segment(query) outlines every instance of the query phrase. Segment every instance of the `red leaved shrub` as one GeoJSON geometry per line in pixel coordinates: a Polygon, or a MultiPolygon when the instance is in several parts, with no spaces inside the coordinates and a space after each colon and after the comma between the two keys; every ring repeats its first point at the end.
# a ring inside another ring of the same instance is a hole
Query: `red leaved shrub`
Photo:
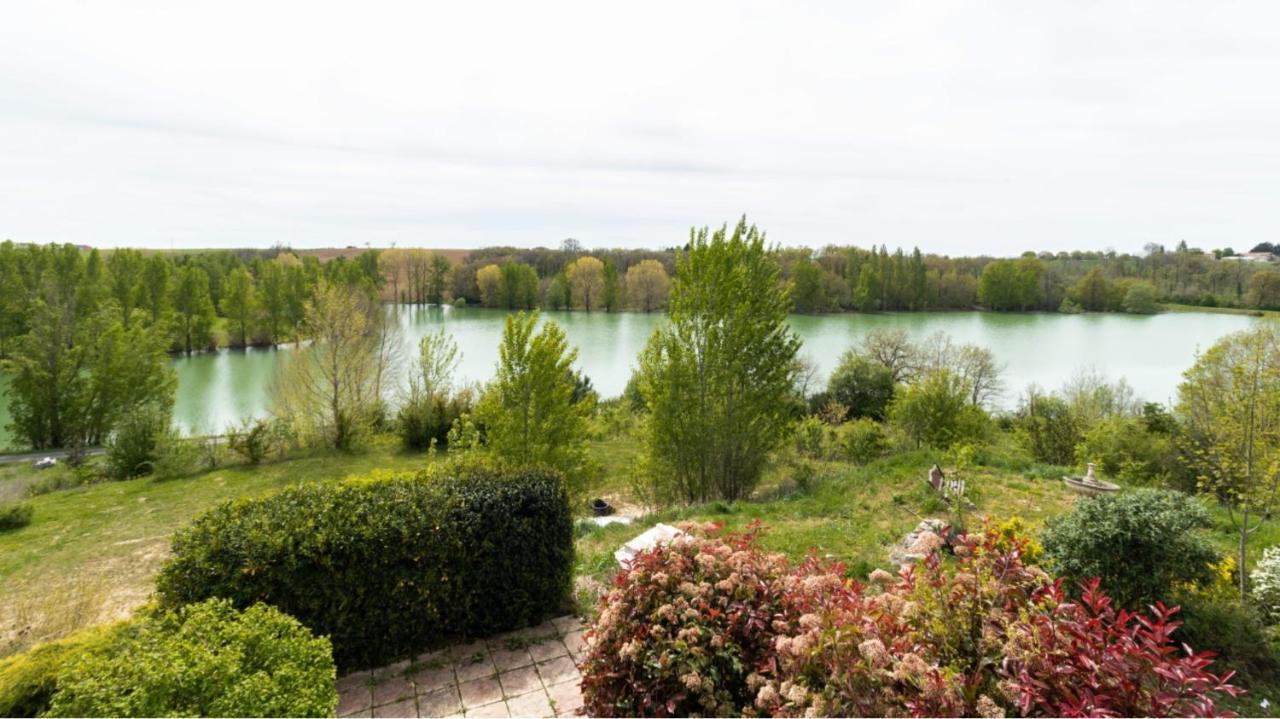
{"type": "Polygon", "coordinates": [[[1021,714],[1073,717],[1088,716],[1208,716],[1215,715],[1214,693],[1238,695],[1241,691],[1228,683],[1232,673],[1217,676],[1209,671],[1212,655],[1177,646],[1171,637],[1181,623],[1172,619],[1178,610],[1156,603],[1150,617],[1113,608],[1112,600],[1098,590],[1098,579],[1086,583],[1079,601],[1069,601],[1059,581],[1040,587],[1036,601],[1048,610],[1026,616],[1008,626],[1004,660],[998,673],[1003,677],[1002,688],[1021,714]]]}
{"type": "Polygon", "coordinates": [[[793,568],[781,556],[758,551],[753,533],[716,538],[689,538],[641,555],[602,600],[600,617],[588,636],[590,649],[583,667],[585,708],[592,714],[649,716],[727,714],[798,716],[1213,715],[1216,695],[1239,693],[1226,676],[1210,673],[1210,654],[1197,654],[1172,642],[1175,609],[1155,606],[1150,617],[1115,610],[1093,583],[1076,603],[1044,571],[1021,560],[1025,543],[990,529],[981,534],[962,536],[952,544],[955,561],[944,561],[939,551],[895,576],[879,569],[871,575],[871,586],[842,578],[840,566],[808,560],[793,568]]]}

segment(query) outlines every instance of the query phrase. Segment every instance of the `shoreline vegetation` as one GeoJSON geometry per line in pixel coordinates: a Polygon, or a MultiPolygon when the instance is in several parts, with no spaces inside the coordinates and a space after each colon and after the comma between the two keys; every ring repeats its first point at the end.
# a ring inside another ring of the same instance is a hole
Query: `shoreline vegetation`
{"type": "MultiPolygon", "coordinates": [[[[303,340],[300,326],[306,302],[319,281],[359,284],[382,303],[555,310],[656,312],[664,310],[681,247],[661,250],[587,249],[572,239],[557,248],[401,249],[292,250],[284,246],[263,250],[133,250],[0,242],[0,359],[11,354],[14,340],[28,329],[41,273],[47,266],[59,274],[45,292],[69,293],[77,283],[99,285],[89,301],[114,300],[124,325],[134,311],[141,311],[153,322],[167,322],[167,353],[185,354],[214,349],[276,346],[303,340]]],[[[1206,251],[1181,244],[1173,250],[1151,243],[1141,255],[1095,252],[1025,253],[1021,258],[951,257],[882,247],[771,248],[769,252],[779,265],[778,281],[789,288],[795,314],[898,311],[1115,312],[1204,311],[1268,316],[1280,309],[1280,258],[1265,252],[1242,257],[1229,249],[1206,251]]]]}

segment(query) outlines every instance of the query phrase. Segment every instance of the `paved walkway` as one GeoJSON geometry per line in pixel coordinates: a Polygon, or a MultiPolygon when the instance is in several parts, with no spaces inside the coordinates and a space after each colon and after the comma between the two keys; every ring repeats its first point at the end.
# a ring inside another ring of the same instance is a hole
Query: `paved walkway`
{"type": "Polygon", "coordinates": [[[582,705],[577,664],[585,648],[581,622],[574,616],[556,618],[539,626],[441,650],[382,668],[352,674],[338,679],[339,704],[338,717],[553,717],[574,715],[582,705]]]}

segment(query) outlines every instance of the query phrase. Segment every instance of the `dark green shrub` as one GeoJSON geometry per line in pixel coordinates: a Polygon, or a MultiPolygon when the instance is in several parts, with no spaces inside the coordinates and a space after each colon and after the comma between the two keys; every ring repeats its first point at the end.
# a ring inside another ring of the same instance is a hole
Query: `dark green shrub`
{"type": "Polygon", "coordinates": [[[1057,465],[1070,465],[1074,459],[1075,449],[1082,437],[1082,425],[1072,413],[1069,403],[1058,397],[1031,393],[1019,413],[1017,424],[1025,445],[1036,460],[1057,465]]]}
{"type": "Polygon", "coordinates": [[[1073,584],[1096,577],[1101,580],[1102,588],[1125,608],[1141,608],[1159,599],[1168,603],[1174,587],[1179,584],[1212,581],[1212,565],[1219,557],[1201,530],[1211,526],[1211,518],[1206,509],[1193,497],[1173,490],[1136,489],[1109,496],[1082,499],[1073,510],[1052,520],[1042,536],[1045,556],[1055,571],[1073,584]]]}
{"type": "Polygon", "coordinates": [[[434,443],[437,448],[447,447],[449,433],[455,421],[473,409],[473,396],[470,390],[464,389],[451,395],[445,392],[419,393],[407,399],[398,410],[396,425],[398,433],[405,447],[417,450],[425,450],[434,443]]]}
{"type": "Polygon", "coordinates": [[[1176,640],[1202,651],[1211,651],[1217,654],[1216,665],[1239,672],[1246,686],[1273,685],[1280,676],[1280,648],[1269,634],[1257,612],[1229,593],[1181,592],[1176,600],[1181,609],[1178,617],[1183,623],[1175,635],[1176,640]]]}
{"type": "Polygon", "coordinates": [[[257,603],[240,613],[229,601],[214,599],[130,622],[109,641],[96,644],[70,657],[60,671],[49,711],[43,716],[332,716],[336,710],[335,671],[328,639],[315,636],[298,621],[269,606],[257,603]]]}
{"type": "Polygon", "coordinates": [[[235,500],[211,510],[173,538],[173,558],[157,578],[160,597],[167,606],[226,596],[242,607],[261,600],[282,609],[333,641],[335,660],[344,669],[384,664],[408,653],[460,636],[481,636],[526,625],[562,608],[569,594],[573,559],[572,520],[563,479],[548,470],[527,470],[504,474],[480,467],[454,468],[440,476],[407,476],[292,488],[264,498],[235,500]]]}
{"type": "Polygon", "coordinates": [[[72,658],[92,647],[109,641],[123,625],[112,625],[104,627],[97,627],[58,641],[42,644],[0,660],[0,717],[36,717],[47,711],[64,667],[72,658]]]}
{"type": "Polygon", "coordinates": [[[125,479],[151,473],[154,469],[162,447],[170,431],[170,415],[164,408],[148,403],[139,406],[124,414],[115,425],[106,445],[106,468],[108,476],[114,479],[125,479]]]}
{"type": "Polygon", "coordinates": [[[892,370],[883,364],[847,351],[829,380],[825,399],[835,401],[848,408],[848,418],[864,417],[882,420],[894,395],[894,378],[892,370]]]}
{"type": "Polygon", "coordinates": [[[13,504],[0,505],[0,532],[16,529],[26,526],[31,522],[34,512],[34,506],[29,502],[18,502],[13,504]]]}

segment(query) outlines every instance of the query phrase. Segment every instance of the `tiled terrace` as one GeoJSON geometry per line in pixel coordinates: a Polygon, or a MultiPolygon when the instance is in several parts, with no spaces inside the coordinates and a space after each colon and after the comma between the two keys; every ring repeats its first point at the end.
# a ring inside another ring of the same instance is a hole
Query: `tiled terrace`
{"type": "Polygon", "coordinates": [[[433,652],[383,668],[352,674],[338,679],[339,704],[338,717],[550,717],[574,715],[582,705],[577,665],[584,647],[581,622],[574,616],[556,618],[539,626],[433,652]]]}

